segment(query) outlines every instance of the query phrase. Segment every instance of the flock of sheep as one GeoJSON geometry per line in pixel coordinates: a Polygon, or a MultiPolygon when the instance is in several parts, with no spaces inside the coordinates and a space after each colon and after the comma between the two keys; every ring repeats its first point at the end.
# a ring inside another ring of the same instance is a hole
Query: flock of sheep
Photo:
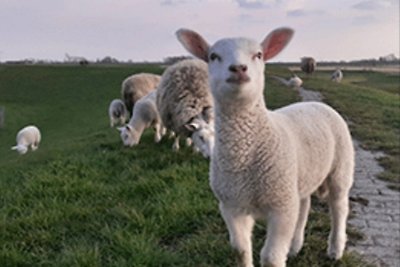
{"type": "MultiPolygon", "coordinates": [[[[124,81],[121,100],[111,101],[109,112],[111,127],[118,123],[124,123],[128,116],[128,112],[132,110],[130,121],[119,129],[123,143],[130,146],[137,144],[144,129],[154,126],[156,143],[169,129],[176,137],[175,150],[179,149],[179,137],[190,138],[197,149],[210,159],[210,186],[219,203],[219,209],[229,231],[231,246],[239,252],[239,266],[252,267],[252,229],[257,218],[266,219],[268,236],[261,251],[261,266],[286,267],[287,256],[294,256],[301,250],[304,240],[304,232],[310,207],[310,197],[313,192],[327,200],[332,220],[328,243],[328,256],[334,259],[341,259],[346,243],[346,223],[349,210],[349,192],[353,182],[354,162],[353,144],[347,124],[335,110],[323,103],[309,102],[297,103],[273,111],[267,110],[264,99],[264,74],[265,62],[280,53],[293,37],[293,31],[288,28],[280,28],[271,32],[261,43],[245,38],[225,38],[210,46],[200,34],[188,29],[180,29],[176,34],[179,41],[196,59],[185,60],[167,68],[161,77],[136,74],[124,81]],[[146,84],[146,91],[137,91],[136,83],[146,84]]],[[[41,135],[37,140],[32,148],[36,148],[41,135]]],[[[29,128],[33,134],[37,129],[29,128]]]]}

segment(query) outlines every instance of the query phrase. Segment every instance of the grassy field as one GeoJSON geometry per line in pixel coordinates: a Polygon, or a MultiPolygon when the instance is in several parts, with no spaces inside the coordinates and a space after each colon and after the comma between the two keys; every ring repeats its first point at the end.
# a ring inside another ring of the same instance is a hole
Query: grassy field
{"type": "MultiPolygon", "coordinates": [[[[153,144],[153,132],[149,130],[145,132],[140,145],[134,148],[122,148],[118,132],[109,128],[107,113],[109,101],[119,96],[121,81],[130,74],[143,71],[161,73],[161,68],[143,65],[134,67],[0,66],[0,105],[6,108],[5,128],[0,129],[0,266],[116,266],[171,266],[216,267],[235,266],[235,256],[229,245],[228,234],[208,184],[208,161],[186,147],[177,153],[172,152],[172,140],[164,140],[159,144],[153,144]],[[43,142],[36,152],[20,156],[9,148],[15,144],[15,134],[21,127],[33,123],[42,130],[43,142]]],[[[315,201],[307,227],[305,246],[298,257],[289,260],[288,266],[366,266],[355,254],[346,254],[340,262],[329,261],[325,255],[329,224],[326,206],[315,201]]],[[[296,93],[279,85],[274,79],[268,79],[267,100],[269,108],[276,108],[298,100],[296,93]]],[[[265,225],[259,222],[255,228],[254,258],[256,263],[265,235],[265,225]]],[[[359,236],[349,228],[350,235],[353,240],[359,236]]]]}

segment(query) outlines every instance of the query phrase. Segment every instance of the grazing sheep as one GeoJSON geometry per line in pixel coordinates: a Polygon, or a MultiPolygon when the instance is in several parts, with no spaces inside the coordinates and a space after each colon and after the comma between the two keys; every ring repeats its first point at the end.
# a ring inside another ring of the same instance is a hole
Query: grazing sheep
{"type": "Polygon", "coordinates": [[[31,147],[32,151],[34,151],[39,148],[38,147],[41,140],[41,134],[39,130],[36,126],[30,125],[32,126],[27,126],[20,130],[17,134],[16,139],[17,145],[12,147],[11,149],[14,150],[18,150],[16,151],[20,154],[25,154],[28,150],[29,146],[31,147]]]}
{"type": "Polygon", "coordinates": [[[200,60],[194,59],[188,59],[179,62],[167,68],[162,76],[160,84],[157,90],[157,104],[163,123],[167,129],[174,131],[176,134],[176,138],[172,149],[179,150],[179,137],[191,137],[196,149],[200,150],[204,157],[210,157],[213,147],[214,134],[213,130],[212,99],[208,82],[207,64],[200,60]]]}
{"type": "Polygon", "coordinates": [[[301,60],[301,70],[306,73],[308,74],[312,74],[316,69],[316,62],[314,58],[310,57],[302,57],[301,60]]]}
{"type": "Polygon", "coordinates": [[[127,109],[123,101],[119,99],[115,99],[111,101],[108,112],[109,114],[110,122],[110,126],[114,128],[114,125],[121,125],[125,124],[128,117],[129,117],[127,109]]]}
{"type": "Polygon", "coordinates": [[[135,74],[128,77],[122,82],[121,98],[122,98],[129,113],[132,113],[133,108],[135,104],[138,100],[146,95],[150,92],[156,89],[160,81],[161,77],[158,75],[147,73],[138,73],[140,74],[135,74]]]}
{"type": "Polygon", "coordinates": [[[288,80],[288,86],[295,89],[299,89],[301,86],[303,82],[296,74],[292,74],[294,75],[288,80]]]}
{"type": "Polygon", "coordinates": [[[177,37],[186,49],[194,55],[208,62],[210,86],[214,101],[215,117],[215,145],[210,167],[210,185],[219,202],[220,210],[229,230],[231,244],[239,253],[241,266],[253,267],[251,233],[256,218],[268,219],[267,239],[261,253],[261,266],[286,267],[287,254],[296,255],[303,245],[305,227],[310,207],[310,195],[317,190],[326,192],[331,213],[332,226],[328,244],[328,255],[335,259],[341,258],[345,247],[346,237],[346,223],[349,207],[349,192],[353,182],[354,154],[352,140],[346,123],[338,113],[325,104],[313,102],[296,103],[271,112],[266,108],[263,94],[264,88],[264,62],[278,54],[292,38],[293,30],[286,28],[279,28],[270,33],[261,44],[245,38],[221,39],[211,46],[197,33],[183,28],[177,32],[177,37]]]}
{"type": "Polygon", "coordinates": [[[159,142],[164,134],[165,134],[165,130],[162,124],[161,120],[156,104],[156,97],[157,91],[152,91],[147,95],[137,101],[134,107],[132,116],[128,124],[123,127],[118,128],[122,141],[125,146],[133,146],[138,144],[140,140],[142,134],[145,129],[150,127],[154,127],[155,131],[155,142],[159,142]]]}
{"type": "Polygon", "coordinates": [[[331,79],[331,80],[335,82],[340,83],[343,77],[343,74],[341,70],[340,69],[336,69],[334,73],[332,74],[331,79]]]}

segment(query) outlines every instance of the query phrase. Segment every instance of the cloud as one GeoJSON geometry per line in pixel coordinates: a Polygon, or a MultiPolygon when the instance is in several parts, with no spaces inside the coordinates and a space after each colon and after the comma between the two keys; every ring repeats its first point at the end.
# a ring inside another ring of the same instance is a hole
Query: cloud
{"type": "Polygon", "coordinates": [[[291,10],[287,12],[287,16],[292,17],[302,17],[306,16],[306,11],[302,9],[294,9],[296,10],[291,10]]]}
{"type": "Polygon", "coordinates": [[[354,17],[352,23],[355,25],[365,26],[366,25],[375,23],[377,20],[374,16],[370,15],[365,15],[367,16],[360,16],[354,17]]]}
{"type": "Polygon", "coordinates": [[[234,0],[238,3],[239,7],[249,9],[270,8],[273,4],[274,4],[280,1],[278,0],[234,0]]]}
{"type": "Polygon", "coordinates": [[[187,1],[185,0],[161,0],[160,3],[163,6],[176,6],[178,5],[187,3],[187,1]]]}
{"type": "Polygon", "coordinates": [[[387,0],[364,0],[352,6],[354,9],[370,11],[368,10],[374,10],[378,9],[387,8],[391,6],[391,2],[387,0]]]}

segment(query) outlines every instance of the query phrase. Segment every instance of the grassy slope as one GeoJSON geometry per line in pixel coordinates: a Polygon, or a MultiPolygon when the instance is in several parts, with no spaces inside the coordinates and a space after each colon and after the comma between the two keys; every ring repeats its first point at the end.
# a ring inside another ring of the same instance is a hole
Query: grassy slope
{"type": "MultiPolygon", "coordinates": [[[[178,153],[171,152],[172,140],[164,140],[158,145],[153,143],[153,133],[150,129],[144,134],[141,144],[134,149],[122,148],[117,131],[108,128],[107,108],[110,100],[119,96],[119,85],[123,78],[134,72],[144,71],[161,72],[158,68],[135,68],[61,67],[8,67],[0,69],[0,105],[6,106],[6,127],[0,131],[0,262],[2,266],[234,266],[234,255],[229,245],[227,231],[217,209],[217,203],[208,186],[208,162],[188,149],[183,149],[178,153]],[[8,149],[14,144],[15,134],[20,127],[29,123],[36,123],[43,130],[43,141],[38,151],[20,157],[8,149]]],[[[324,206],[318,205],[311,213],[306,235],[306,244],[300,255],[290,261],[289,266],[365,266],[353,255],[346,255],[341,262],[335,263],[326,259],[325,254],[329,220],[324,206]]],[[[268,80],[267,102],[272,109],[297,100],[297,96],[291,91],[283,88],[273,80],[268,80]]],[[[256,262],[265,235],[264,224],[256,224],[254,254],[256,262]]]]}

